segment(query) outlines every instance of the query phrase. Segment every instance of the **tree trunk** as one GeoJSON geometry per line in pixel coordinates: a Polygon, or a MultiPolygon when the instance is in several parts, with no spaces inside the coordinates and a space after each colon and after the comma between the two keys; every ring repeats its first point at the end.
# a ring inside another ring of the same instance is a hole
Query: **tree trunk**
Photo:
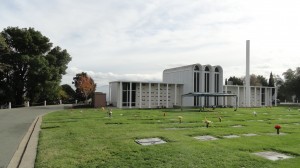
{"type": "Polygon", "coordinates": [[[16,105],[23,105],[23,100],[24,102],[23,95],[23,90],[20,94],[20,91],[16,91],[15,98],[16,105]]]}
{"type": "Polygon", "coordinates": [[[24,97],[23,98],[24,94],[24,81],[20,79],[13,79],[17,81],[13,83],[15,92],[14,98],[15,96],[16,105],[23,105],[24,97]]]}

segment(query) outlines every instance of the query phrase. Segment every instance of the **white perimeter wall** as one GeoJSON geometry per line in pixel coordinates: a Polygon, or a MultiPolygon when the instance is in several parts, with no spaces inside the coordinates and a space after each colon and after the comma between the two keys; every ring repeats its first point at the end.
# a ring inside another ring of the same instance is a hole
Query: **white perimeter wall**
{"type": "MultiPolygon", "coordinates": [[[[276,89],[274,95],[272,95],[272,89],[275,89],[275,87],[267,87],[255,86],[251,86],[250,89],[250,106],[253,107],[272,106],[272,101],[277,93],[277,91],[276,89]]],[[[238,97],[238,106],[241,107],[246,107],[247,105],[245,101],[246,99],[246,91],[244,86],[234,85],[224,85],[224,91],[227,93],[236,94],[238,97]]],[[[224,104],[230,106],[235,106],[235,98],[231,97],[226,97],[224,101],[224,104]]]]}

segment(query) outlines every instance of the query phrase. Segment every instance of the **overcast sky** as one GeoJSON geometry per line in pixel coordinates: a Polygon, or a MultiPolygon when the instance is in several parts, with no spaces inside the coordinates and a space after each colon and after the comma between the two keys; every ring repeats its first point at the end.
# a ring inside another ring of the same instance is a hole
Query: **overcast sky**
{"type": "Polygon", "coordinates": [[[300,0],[294,0],[0,0],[0,27],[1,31],[9,26],[17,26],[21,28],[33,27],[49,38],[53,44],[67,50],[73,59],[68,66],[67,74],[63,78],[62,83],[72,84],[72,79],[76,73],[87,72],[96,82],[99,90],[107,85],[109,81],[121,80],[152,81],[162,81],[162,71],[167,68],[197,63],[223,66],[224,79],[233,76],[241,77],[245,75],[246,45],[246,40],[251,40],[251,66],[250,73],[269,77],[270,72],[276,75],[281,75],[289,68],[294,69],[300,65],[300,0]]]}

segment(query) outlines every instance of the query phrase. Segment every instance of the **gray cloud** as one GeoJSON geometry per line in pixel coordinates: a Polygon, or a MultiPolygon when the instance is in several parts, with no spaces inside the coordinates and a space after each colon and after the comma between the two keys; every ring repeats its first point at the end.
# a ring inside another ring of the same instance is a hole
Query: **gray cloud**
{"type": "Polygon", "coordinates": [[[225,76],[242,76],[245,72],[245,39],[251,39],[251,73],[259,73],[263,70],[266,75],[272,71],[276,74],[280,74],[288,68],[293,68],[299,65],[298,58],[300,54],[298,50],[300,35],[300,22],[298,21],[300,2],[295,0],[288,0],[284,3],[279,0],[273,0],[271,6],[268,1],[254,0],[250,1],[230,0],[225,1],[203,0],[199,1],[195,0],[121,0],[89,0],[85,1],[79,0],[1,0],[0,10],[1,30],[8,26],[33,27],[51,39],[54,44],[68,50],[72,57],[72,61],[69,65],[68,73],[64,78],[63,83],[69,83],[78,71],[84,71],[92,74],[100,85],[107,85],[108,81],[119,80],[160,80],[164,69],[178,65],[184,65],[197,63],[223,66],[225,76]],[[266,63],[267,67],[260,67],[266,63]]]}

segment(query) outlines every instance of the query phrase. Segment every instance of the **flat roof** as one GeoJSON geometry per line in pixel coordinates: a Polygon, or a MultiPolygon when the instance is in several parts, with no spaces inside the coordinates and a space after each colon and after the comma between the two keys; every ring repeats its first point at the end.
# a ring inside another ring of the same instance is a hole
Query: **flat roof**
{"type": "Polygon", "coordinates": [[[209,96],[207,97],[214,96],[218,96],[216,97],[221,96],[225,96],[223,97],[228,96],[238,96],[235,94],[221,93],[211,93],[197,92],[190,92],[192,93],[183,94],[182,96],[186,97],[191,96],[189,97],[194,96],[209,96]]]}
{"type": "Polygon", "coordinates": [[[121,83],[119,82],[126,83],[130,83],[128,82],[135,83],[139,83],[154,84],[171,84],[184,85],[181,83],[173,83],[165,82],[151,81],[128,81],[124,80],[126,81],[112,81],[108,83],[121,83]]]}

